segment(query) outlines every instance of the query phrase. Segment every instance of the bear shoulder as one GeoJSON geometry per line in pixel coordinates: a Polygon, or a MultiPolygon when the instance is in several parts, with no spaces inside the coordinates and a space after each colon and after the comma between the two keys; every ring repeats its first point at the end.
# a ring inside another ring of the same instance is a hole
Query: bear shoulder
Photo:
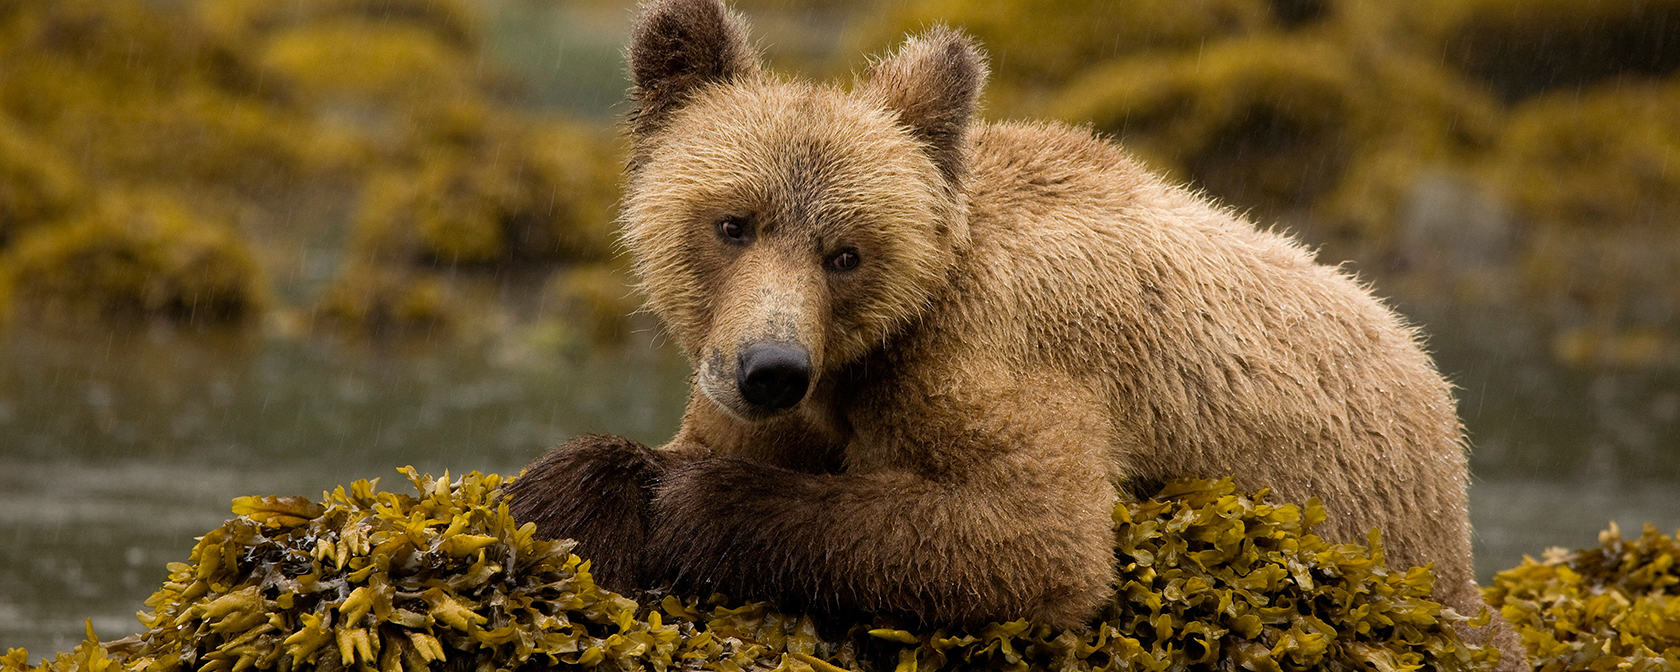
{"type": "Polygon", "coordinates": [[[1175,183],[1152,171],[1111,139],[1097,134],[1088,128],[1055,122],[1003,122],[977,125],[970,148],[966,190],[977,229],[995,225],[1006,231],[1020,231],[1020,222],[1032,222],[1034,235],[1055,237],[1064,232],[1087,238],[1094,228],[1100,233],[1182,240],[1179,246],[1206,247],[1212,258],[1229,257],[1226,261],[1240,265],[1255,263],[1320,276],[1336,274],[1334,270],[1316,264],[1312,251],[1293,238],[1255,224],[1186,185],[1175,183]]]}

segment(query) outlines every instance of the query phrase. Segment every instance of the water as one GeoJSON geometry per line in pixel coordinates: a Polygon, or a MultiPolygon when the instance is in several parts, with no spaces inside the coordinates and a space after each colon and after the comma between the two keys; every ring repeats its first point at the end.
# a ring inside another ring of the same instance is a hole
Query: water
{"type": "MultiPolygon", "coordinates": [[[[515,337],[469,346],[368,348],[288,336],[187,334],[156,328],[130,333],[52,334],[18,330],[0,342],[0,648],[26,646],[36,657],[75,646],[89,617],[101,638],[117,638],[139,630],[134,615],[165,578],[165,563],[184,560],[197,537],[229,518],[229,499],[250,494],[310,495],[357,479],[379,477],[386,488],[409,487],[394,468],[411,464],[425,472],[514,472],[548,446],[576,434],[607,431],[658,444],[675,430],[686,395],[687,367],[671,352],[645,343],[577,359],[515,337]]],[[[1573,371],[1550,365],[1531,351],[1439,337],[1431,343],[1461,389],[1462,411],[1476,441],[1472,498],[1479,571],[1484,577],[1554,545],[1588,547],[1611,519],[1633,534],[1647,520],[1670,532],[1680,528],[1680,420],[1680,382],[1672,372],[1573,371]]]]}
{"type": "Polygon", "coordinates": [[[39,655],[73,647],[89,617],[103,639],[138,631],[133,615],[166,576],[165,563],[185,560],[196,538],[228,519],[230,498],[250,494],[310,495],[363,478],[380,478],[387,489],[409,487],[395,469],[406,464],[437,475],[475,470],[510,474],[565,437],[592,432],[614,433],[657,444],[675,431],[686,394],[687,367],[671,352],[642,345],[580,359],[502,344],[381,350],[296,339],[154,332],[123,335],[14,334],[0,345],[0,649],[22,646],[39,655]]]}

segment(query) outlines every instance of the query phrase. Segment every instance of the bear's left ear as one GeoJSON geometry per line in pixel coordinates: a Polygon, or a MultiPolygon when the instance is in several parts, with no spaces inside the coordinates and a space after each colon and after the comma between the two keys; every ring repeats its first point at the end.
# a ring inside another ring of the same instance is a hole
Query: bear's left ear
{"type": "Polygon", "coordinates": [[[897,112],[900,119],[928,149],[935,163],[954,185],[964,171],[962,152],[967,130],[978,107],[980,94],[988,74],[985,59],[966,34],[945,26],[937,26],[924,34],[910,39],[894,54],[873,64],[862,91],[879,98],[887,108],[897,112]]]}

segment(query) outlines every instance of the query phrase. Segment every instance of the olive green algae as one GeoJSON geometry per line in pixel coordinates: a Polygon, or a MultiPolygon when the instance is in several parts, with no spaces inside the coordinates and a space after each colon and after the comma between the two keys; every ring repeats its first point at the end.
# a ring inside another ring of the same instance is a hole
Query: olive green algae
{"type": "MultiPolygon", "coordinates": [[[[171,563],[169,580],[148,601],[141,634],[103,644],[92,635],[73,651],[33,666],[20,648],[0,658],[4,671],[149,671],[517,669],[848,670],[1475,670],[1491,668],[1498,653],[1460,641],[1455,626],[1480,624],[1488,615],[1459,615],[1429,599],[1434,579],[1427,568],[1388,569],[1376,534],[1368,545],[1331,544],[1311,533],[1324,516],[1320,505],[1270,504],[1265,493],[1239,493],[1228,479],[1173,482],[1148,499],[1124,502],[1113,511],[1116,557],[1121,577],[1115,597],[1089,629],[1059,630],[1021,620],[970,629],[928,629],[885,615],[858,623],[778,612],[770,603],[649,592],[631,598],[598,588],[569,541],[542,540],[512,519],[500,497],[501,476],[472,473],[458,479],[423,477],[409,468],[414,495],[378,491],[375,482],[359,481],[312,501],[302,497],[247,497],[234,500],[235,518],[202,537],[186,563],[171,563]]],[[[1520,631],[1538,670],[1672,670],[1680,666],[1680,543],[1649,528],[1637,539],[1624,539],[1613,525],[1595,549],[1553,551],[1498,575],[1486,595],[1520,631]]]]}
{"type": "Polygon", "coordinates": [[[1550,549],[1540,561],[1528,557],[1520,566],[1500,572],[1485,593],[1488,598],[1517,629],[1533,658],[1534,668],[1544,672],[1576,670],[1680,670],[1680,573],[1675,566],[1680,559],[1680,538],[1661,535],[1648,524],[1639,538],[1624,539],[1614,522],[1600,537],[1600,547],[1570,551],[1559,548],[1550,549]]]}
{"type": "Polygon", "coordinates": [[[416,494],[383,492],[364,480],[315,500],[291,497],[246,497],[234,501],[235,518],[201,538],[188,561],[170,565],[171,576],[139,616],[147,631],[112,643],[88,642],[32,668],[23,649],[0,658],[10,670],[242,671],[247,670],[602,668],[606,669],[1125,670],[1485,669],[1497,653],[1462,643],[1452,626],[1470,621],[1429,600],[1433,579],[1427,568],[1392,570],[1384,565],[1380,545],[1330,544],[1310,532],[1324,514],[1318,505],[1269,504],[1264,493],[1238,493],[1229,480],[1175,482],[1148,500],[1126,502],[1114,510],[1116,559],[1122,577],[1114,600],[1088,629],[1064,632],[1021,620],[971,630],[925,629],[883,615],[855,625],[778,612],[770,604],[648,593],[634,599],[597,588],[585,560],[570,553],[571,542],[534,539],[534,527],[513,521],[499,495],[503,477],[473,473],[457,479],[436,479],[405,469],[416,494]]]}

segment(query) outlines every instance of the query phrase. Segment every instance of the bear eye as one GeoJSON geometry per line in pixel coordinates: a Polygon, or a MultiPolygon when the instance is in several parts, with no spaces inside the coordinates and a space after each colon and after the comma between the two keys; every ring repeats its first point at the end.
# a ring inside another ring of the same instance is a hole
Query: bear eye
{"type": "Polygon", "coordinates": [[[718,221],[716,225],[718,234],[727,240],[737,243],[747,243],[751,234],[750,223],[746,217],[738,216],[728,216],[718,221]]]}
{"type": "Polygon", "coordinates": [[[833,255],[827,260],[826,265],[829,269],[837,271],[848,271],[858,266],[861,258],[857,251],[851,248],[848,248],[833,255]]]}

